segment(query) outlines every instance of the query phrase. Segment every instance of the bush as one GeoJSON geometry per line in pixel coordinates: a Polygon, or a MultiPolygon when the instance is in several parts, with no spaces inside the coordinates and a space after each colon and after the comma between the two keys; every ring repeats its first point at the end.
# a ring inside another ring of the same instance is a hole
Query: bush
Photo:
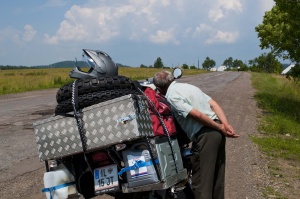
{"type": "Polygon", "coordinates": [[[287,78],[291,80],[292,79],[297,83],[299,83],[300,81],[300,64],[297,64],[288,72],[287,77],[287,78]]]}

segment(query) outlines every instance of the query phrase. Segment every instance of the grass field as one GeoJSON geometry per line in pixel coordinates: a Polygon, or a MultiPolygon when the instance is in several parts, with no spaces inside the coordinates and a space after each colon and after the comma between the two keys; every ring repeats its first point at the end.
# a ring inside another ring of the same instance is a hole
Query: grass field
{"type": "Polygon", "coordinates": [[[268,154],[274,157],[280,157],[286,159],[297,160],[300,164],[300,90],[300,85],[288,80],[283,76],[260,73],[252,73],[253,86],[257,89],[256,98],[260,108],[264,110],[264,113],[260,125],[260,130],[264,135],[260,137],[253,137],[254,141],[259,144],[262,149],[268,154]]]}
{"type": "Polygon", "coordinates": [[[259,106],[263,111],[261,119],[260,117],[259,133],[251,137],[254,142],[258,144],[259,148],[267,154],[268,160],[267,165],[271,180],[263,194],[264,198],[271,198],[269,197],[280,199],[299,198],[300,174],[300,92],[300,84],[296,84],[283,76],[259,73],[252,73],[252,79],[253,85],[257,90],[255,97],[259,106]]]}
{"type": "MultiPolygon", "coordinates": [[[[52,88],[58,88],[65,84],[75,81],[69,77],[69,73],[72,68],[49,68],[47,69],[29,69],[7,70],[0,70],[0,95],[14,93],[24,92],[28,91],[45,89],[52,88]]],[[[163,69],[145,68],[119,68],[119,75],[128,77],[133,80],[142,80],[148,77],[149,78],[153,77],[154,74],[163,69]]],[[[193,75],[208,72],[205,70],[184,70],[184,75],[193,75]]]]}

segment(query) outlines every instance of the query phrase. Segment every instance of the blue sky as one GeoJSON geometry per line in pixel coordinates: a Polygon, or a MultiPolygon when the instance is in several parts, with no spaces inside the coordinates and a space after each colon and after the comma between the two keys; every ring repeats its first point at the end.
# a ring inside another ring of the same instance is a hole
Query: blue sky
{"type": "Polygon", "coordinates": [[[27,66],[46,65],[60,61],[81,59],[82,49],[92,49],[104,51],[110,55],[115,62],[130,66],[153,65],[157,57],[161,57],[164,65],[172,67],[185,64],[198,66],[198,58],[201,66],[207,56],[216,61],[216,66],[220,66],[226,58],[231,57],[245,61],[255,58],[265,52],[260,49],[255,27],[262,22],[264,13],[272,8],[274,4],[273,0],[157,0],[24,0],[0,1],[0,65],[23,65],[27,66]]]}

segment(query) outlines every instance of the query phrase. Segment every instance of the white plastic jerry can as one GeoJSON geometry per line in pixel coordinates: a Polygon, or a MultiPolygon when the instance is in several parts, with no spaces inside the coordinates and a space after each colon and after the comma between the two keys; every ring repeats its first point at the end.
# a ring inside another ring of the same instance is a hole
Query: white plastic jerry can
{"type": "Polygon", "coordinates": [[[77,193],[76,189],[74,184],[72,184],[73,180],[74,180],[72,175],[65,169],[60,170],[52,171],[44,173],[44,183],[45,189],[44,187],[43,192],[45,192],[47,199],[67,199],[69,195],[77,193]]]}

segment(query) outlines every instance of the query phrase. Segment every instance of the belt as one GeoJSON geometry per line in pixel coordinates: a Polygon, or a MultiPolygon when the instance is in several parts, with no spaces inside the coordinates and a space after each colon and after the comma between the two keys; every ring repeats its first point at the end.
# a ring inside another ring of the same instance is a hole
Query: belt
{"type": "Polygon", "coordinates": [[[214,121],[221,124],[221,121],[219,119],[215,119],[212,121],[214,121]]]}
{"type": "MultiPolygon", "coordinates": [[[[204,127],[208,127],[207,126],[203,126],[195,135],[194,138],[195,138],[201,134],[201,129],[202,131],[204,127]]],[[[221,121],[218,119],[214,119],[212,120],[218,123],[221,124],[221,121]]]]}

